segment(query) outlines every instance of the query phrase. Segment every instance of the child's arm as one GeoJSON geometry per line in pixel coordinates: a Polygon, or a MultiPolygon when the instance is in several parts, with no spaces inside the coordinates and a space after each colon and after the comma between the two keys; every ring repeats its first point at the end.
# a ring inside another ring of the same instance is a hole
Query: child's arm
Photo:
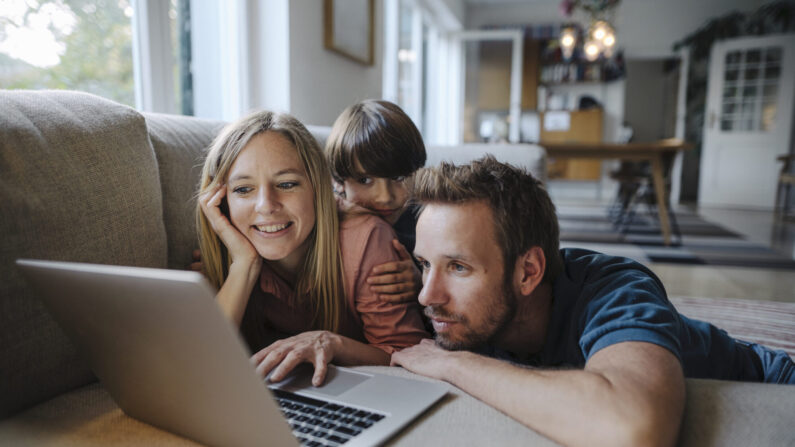
{"type": "Polygon", "coordinates": [[[394,303],[409,302],[415,301],[422,286],[421,275],[412,257],[401,243],[395,239],[392,244],[398,254],[399,260],[385,263],[375,266],[367,280],[371,291],[378,294],[378,298],[386,302],[394,303]]]}

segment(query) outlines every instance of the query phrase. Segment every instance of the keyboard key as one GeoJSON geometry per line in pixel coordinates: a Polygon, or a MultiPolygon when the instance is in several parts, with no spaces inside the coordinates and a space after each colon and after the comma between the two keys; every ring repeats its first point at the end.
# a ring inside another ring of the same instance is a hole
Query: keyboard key
{"type": "Polygon", "coordinates": [[[307,434],[311,433],[314,429],[313,427],[307,426],[303,426],[305,427],[300,427],[297,431],[303,434],[307,434]]]}
{"type": "Polygon", "coordinates": [[[342,409],[340,408],[344,408],[340,405],[335,404],[331,403],[327,403],[323,408],[330,411],[336,411],[342,409]]]}
{"type": "Polygon", "coordinates": [[[381,420],[386,416],[379,414],[377,414],[373,413],[368,416],[368,419],[373,421],[376,422],[380,421],[381,420]]]}
{"type": "Polygon", "coordinates": [[[335,432],[345,434],[343,435],[352,436],[350,437],[355,436],[362,432],[361,431],[361,430],[354,428],[350,428],[342,426],[338,426],[340,427],[334,428],[335,432]]]}
{"type": "Polygon", "coordinates": [[[350,414],[355,412],[356,410],[352,408],[348,407],[344,407],[338,411],[343,414],[350,414]]]}
{"type": "Polygon", "coordinates": [[[321,424],[319,424],[319,427],[329,430],[336,428],[337,426],[336,424],[329,422],[325,422],[321,424]]]}
{"type": "Polygon", "coordinates": [[[328,435],[328,433],[321,430],[316,430],[315,432],[311,433],[314,437],[323,439],[327,437],[328,435]]]}
{"type": "Polygon", "coordinates": [[[360,418],[362,418],[370,415],[371,413],[361,410],[360,410],[353,414],[353,416],[360,418]]]}
{"type": "Polygon", "coordinates": [[[349,440],[349,438],[345,437],[341,437],[336,435],[332,435],[328,437],[328,440],[342,444],[343,444],[349,440]]]}
{"type": "Polygon", "coordinates": [[[353,423],[353,425],[362,428],[370,428],[368,427],[372,426],[373,422],[366,420],[362,420],[364,421],[357,421],[353,423]]]}

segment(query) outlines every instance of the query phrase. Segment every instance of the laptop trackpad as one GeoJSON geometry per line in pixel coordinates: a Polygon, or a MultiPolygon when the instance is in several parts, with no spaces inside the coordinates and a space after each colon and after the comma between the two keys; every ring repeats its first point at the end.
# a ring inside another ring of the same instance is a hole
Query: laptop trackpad
{"type": "Polygon", "coordinates": [[[356,386],[371,378],[371,376],[366,374],[345,370],[340,370],[329,364],[324,384],[319,387],[313,387],[311,381],[314,370],[313,364],[304,363],[295,368],[287,378],[270,386],[291,391],[303,391],[318,394],[332,396],[338,396],[356,386]]]}

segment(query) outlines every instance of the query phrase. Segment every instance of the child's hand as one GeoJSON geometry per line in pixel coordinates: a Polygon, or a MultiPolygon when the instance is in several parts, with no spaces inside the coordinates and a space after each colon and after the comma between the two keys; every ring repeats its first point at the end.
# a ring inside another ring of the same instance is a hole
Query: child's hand
{"type": "Polygon", "coordinates": [[[411,302],[415,301],[422,286],[421,275],[411,256],[402,244],[396,240],[392,241],[400,260],[385,263],[374,267],[367,281],[370,286],[371,291],[377,293],[380,299],[392,303],[411,302]]]}

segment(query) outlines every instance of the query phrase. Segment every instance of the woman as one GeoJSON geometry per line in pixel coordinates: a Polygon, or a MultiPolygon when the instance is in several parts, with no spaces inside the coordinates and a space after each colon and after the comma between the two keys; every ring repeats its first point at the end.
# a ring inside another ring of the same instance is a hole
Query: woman
{"type": "Polygon", "coordinates": [[[197,213],[201,249],[206,275],[219,290],[217,298],[223,311],[243,332],[250,344],[257,348],[265,333],[292,336],[267,346],[252,357],[262,375],[272,371],[271,380],[279,381],[300,362],[315,364],[314,385],[322,384],[328,362],[343,364],[388,364],[392,351],[414,344],[426,337],[418,305],[384,303],[368,288],[366,278],[373,266],[398,259],[390,245],[395,235],[390,225],[374,216],[356,215],[339,224],[328,167],[316,142],[303,125],[291,116],[259,111],[226,127],[212,144],[203,168],[197,213]]]}

